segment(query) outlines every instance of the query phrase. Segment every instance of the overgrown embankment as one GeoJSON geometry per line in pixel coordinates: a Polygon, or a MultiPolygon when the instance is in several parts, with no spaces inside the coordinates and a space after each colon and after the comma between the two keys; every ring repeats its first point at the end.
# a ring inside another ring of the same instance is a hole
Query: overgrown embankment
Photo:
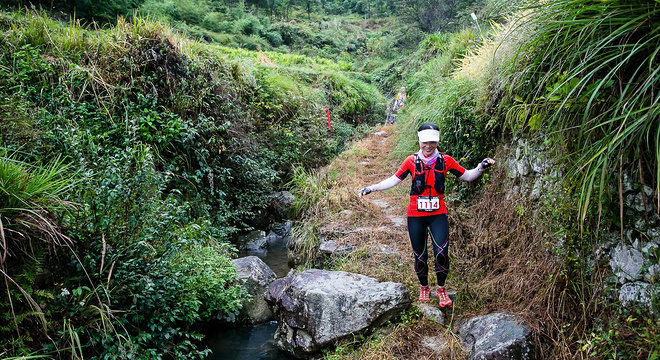
{"type": "MultiPolygon", "coordinates": [[[[406,85],[409,97],[397,120],[395,146],[379,150],[376,168],[391,170],[378,175],[379,180],[391,175],[402,158],[416,150],[415,130],[422,122],[436,122],[442,130],[439,148],[469,168],[488,155],[499,162],[478,185],[447,184],[450,215],[452,265],[448,284],[459,291],[454,318],[463,318],[471,313],[509,311],[522,315],[536,331],[538,356],[551,359],[640,357],[653,359],[658,352],[657,281],[656,271],[660,205],[660,141],[657,96],[658,82],[659,10],[653,1],[617,1],[605,3],[574,0],[560,0],[531,6],[474,46],[475,35],[468,31],[450,36],[430,36],[418,53],[425,59],[406,85]],[[399,161],[380,162],[387,152],[399,161]]],[[[306,176],[325,194],[303,207],[310,210],[299,230],[297,247],[311,250],[320,236],[353,241],[360,250],[371,238],[390,243],[389,236],[406,237],[399,232],[374,231],[386,215],[373,215],[375,222],[368,222],[354,193],[372,180],[347,185],[333,173],[359,174],[372,168],[356,156],[352,162],[306,176]],[[346,234],[317,225],[342,219],[346,228],[361,229],[346,234]],[[363,226],[380,235],[365,236],[363,226]]],[[[430,326],[413,311],[403,324],[394,326],[394,335],[376,335],[365,342],[349,342],[336,351],[338,357],[360,358],[374,351],[384,358],[405,358],[410,353],[429,354],[418,344],[422,333],[452,333],[453,327],[430,326]]],[[[410,286],[410,278],[401,278],[399,263],[365,249],[335,260],[328,265],[369,275],[385,273],[384,280],[399,279],[410,286]]],[[[371,157],[371,152],[358,146],[347,153],[371,157]]],[[[392,190],[405,203],[405,190],[392,190]]],[[[377,204],[365,207],[382,214],[377,204]]],[[[313,188],[306,180],[297,183],[313,188]]]]}
{"type": "Polygon", "coordinates": [[[183,39],[160,24],[137,18],[100,30],[53,21],[41,12],[0,13],[0,111],[3,117],[0,126],[0,243],[3,295],[0,299],[0,355],[16,355],[38,353],[55,357],[92,358],[113,355],[148,359],[165,358],[192,358],[204,353],[194,343],[193,323],[219,317],[231,319],[245,294],[231,281],[236,277],[230,262],[233,251],[229,241],[240,231],[259,226],[268,213],[270,194],[286,181],[294,163],[306,167],[321,166],[342,150],[348,140],[379,119],[384,100],[375,87],[349,76],[338,63],[320,59],[224,49],[183,39]],[[330,110],[332,126],[329,130],[325,110],[330,110]]]}

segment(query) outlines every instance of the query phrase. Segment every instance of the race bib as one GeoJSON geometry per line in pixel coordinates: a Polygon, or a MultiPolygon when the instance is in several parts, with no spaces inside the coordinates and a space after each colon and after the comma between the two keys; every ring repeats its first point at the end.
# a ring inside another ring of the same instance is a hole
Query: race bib
{"type": "Polygon", "coordinates": [[[436,196],[428,197],[430,196],[418,196],[417,199],[417,210],[420,211],[434,211],[440,209],[440,198],[436,196]]]}

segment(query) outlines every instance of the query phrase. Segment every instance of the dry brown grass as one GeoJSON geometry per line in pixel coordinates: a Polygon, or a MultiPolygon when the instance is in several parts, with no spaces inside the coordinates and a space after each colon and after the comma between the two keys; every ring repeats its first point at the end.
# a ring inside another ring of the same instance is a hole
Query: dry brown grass
{"type": "MultiPolygon", "coordinates": [[[[580,310],[581,304],[565,292],[566,280],[559,275],[563,266],[551,249],[548,220],[541,207],[519,198],[507,199],[508,180],[501,168],[491,169],[492,180],[466,205],[449,205],[451,270],[448,285],[459,293],[446,325],[440,325],[424,317],[415,306],[405,314],[402,321],[364,339],[351,339],[342,341],[335,352],[327,355],[328,359],[465,359],[467,355],[458,340],[456,324],[477,315],[495,312],[507,312],[521,316],[536,334],[537,346],[541,358],[571,358],[571,346],[563,343],[571,336],[561,333],[565,323],[572,323],[576,331],[588,321],[580,310]],[[444,344],[437,349],[423,345],[429,339],[443,339],[444,344]]],[[[385,281],[401,282],[407,286],[414,301],[417,297],[418,285],[414,272],[406,226],[393,223],[390,216],[405,218],[408,195],[407,181],[389,190],[358,198],[357,191],[362,187],[376,183],[392,175],[403,159],[393,159],[388,153],[395,147],[394,126],[386,126],[375,130],[386,131],[385,135],[371,135],[353,144],[338,158],[319,172],[330,185],[322,206],[314,207],[306,215],[318,222],[317,237],[349,245],[355,250],[344,256],[333,255],[325,264],[330,268],[364,274],[385,281]]]]}
{"type": "MultiPolygon", "coordinates": [[[[458,286],[458,292],[467,304],[461,316],[468,317],[472,314],[485,314],[495,312],[509,312],[522,317],[534,333],[539,357],[543,359],[575,359],[577,341],[581,337],[599,312],[596,294],[590,293],[584,279],[571,278],[563,258],[555,253],[553,249],[559,248],[557,236],[551,233],[553,217],[561,211],[544,206],[539,200],[533,201],[509,192],[510,182],[502,168],[495,168],[491,173],[493,178],[469,207],[456,209],[450,217],[453,262],[451,277],[458,286]]],[[[602,274],[596,273],[590,282],[603,283],[602,274]]],[[[500,158],[506,158],[506,154],[500,154],[500,158]]],[[[564,219],[571,214],[563,214],[564,219]]]]}

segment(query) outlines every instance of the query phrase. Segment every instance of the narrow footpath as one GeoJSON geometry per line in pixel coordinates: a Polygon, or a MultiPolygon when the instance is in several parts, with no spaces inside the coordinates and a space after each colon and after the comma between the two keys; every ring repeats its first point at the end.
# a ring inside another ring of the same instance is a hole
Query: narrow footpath
{"type": "MultiPolygon", "coordinates": [[[[417,302],[419,286],[413,270],[412,258],[406,225],[406,209],[409,199],[409,187],[404,182],[394,188],[359,198],[357,193],[360,188],[376,183],[390,176],[397,170],[403,155],[398,158],[392,154],[395,144],[395,126],[386,125],[376,129],[365,138],[353,144],[329,165],[320,171],[330,189],[325,200],[311,216],[319,225],[317,231],[321,245],[329,255],[330,260],[323,264],[316,264],[330,269],[360,273],[380,280],[404,283],[410,291],[413,307],[401,322],[386,329],[387,333],[373,335],[380,338],[375,349],[373,343],[368,342],[358,347],[345,358],[376,359],[465,359],[465,354],[456,335],[452,331],[453,311],[441,312],[436,301],[430,305],[417,302]]],[[[431,272],[430,282],[435,281],[431,272]]]]}
{"type": "MultiPolygon", "coordinates": [[[[537,346],[541,341],[540,334],[548,334],[547,321],[566,311],[556,299],[560,261],[547,247],[547,229],[551,229],[553,212],[530,198],[517,186],[512,186],[505,167],[506,148],[499,154],[487,154],[501,159],[501,164],[492,168],[486,183],[461,185],[467,194],[462,201],[456,194],[447,194],[446,202],[449,209],[450,237],[450,272],[447,284],[449,296],[454,296],[454,306],[441,312],[436,300],[429,305],[418,303],[419,285],[414,273],[405,215],[409,197],[409,179],[391,189],[359,197],[358,190],[392,176],[407,154],[393,154],[396,147],[395,125],[385,125],[374,130],[363,139],[352,144],[330,164],[314,174],[326,192],[313,208],[306,212],[305,221],[314,224],[314,233],[327,260],[315,267],[359,273],[384,281],[403,283],[410,292],[413,305],[402,320],[366,341],[355,339],[337,347],[337,357],[344,359],[466,359],[467,354],[458,335],[460,326],[476,316],[503,312],[515,315],[532,329],[537,346]]],[[[429,272],[429,284],[435,284],[434,274],[429,272]]],[[[462,164],[468,168],[476,164],[462,164]]]]}

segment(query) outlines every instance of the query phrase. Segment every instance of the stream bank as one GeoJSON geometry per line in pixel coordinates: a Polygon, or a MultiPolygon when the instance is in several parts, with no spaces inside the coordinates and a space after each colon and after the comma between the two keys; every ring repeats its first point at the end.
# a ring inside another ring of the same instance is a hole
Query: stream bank
{"type": "MultiPolygon", "coordinates": [[[[212,350],[212,354],[206,357],[205,360],[250,360],[254,359],[267,360],[289,360],[294,359],[291,355],[278,349],[275,344],[274,338],[278,323],[272,320],[255,324],[241,324],[231,323],[219,325],[207,325],[199,331],[205,335],[202,344],[205,347],[212,350]]],[[[263,231],[257,230],[239,238],[236,245],[239,250],[237,260],[253,256],[258,257],[274,274],[273,278],[281,278],[287,275],[292,270],[286,258],[290,239],[291,221],[285,221],[269,226],[273,230],[267,234],[263,231]]]]}

